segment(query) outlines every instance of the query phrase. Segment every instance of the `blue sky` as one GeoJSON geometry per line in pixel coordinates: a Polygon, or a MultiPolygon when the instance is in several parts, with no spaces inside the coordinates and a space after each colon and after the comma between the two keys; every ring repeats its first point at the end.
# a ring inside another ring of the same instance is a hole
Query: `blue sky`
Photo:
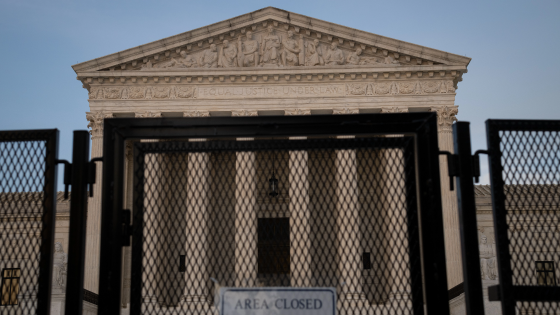
{"type": "Polygon", "coordinates": [[[2,63],[0,79],[0,130],[21,129],[59,128],[61,132],[60,158],[71,159],[72,130],[86,129],[85,113],[88,109],[87,92],[75,78],[71,65],[210,24],[268,6],[272,6],[343,25],[437,49],[471,57],[472,61],[457,91],[456,105],[460,105],[458,119],[471,122],[474,149],[486,148],[484,121],[489,118],[544,119],[560,119],[558,92],[560,88],[560,59],[557,55],[560,50],[560,1],[351,1],[163,1],[104,1],[52,1],[0,0],[0,59],[2,63]]]}

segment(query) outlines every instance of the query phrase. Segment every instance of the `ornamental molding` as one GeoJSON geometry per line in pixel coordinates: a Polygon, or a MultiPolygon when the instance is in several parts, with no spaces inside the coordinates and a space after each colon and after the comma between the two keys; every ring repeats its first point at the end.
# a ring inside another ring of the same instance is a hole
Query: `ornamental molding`
{"type": "Polygon", "coordinates": [[[458,106],[448,107],[450,106],[444,106],[442,107],[432,107],[430,110],[437,113],[437,117],[439,129],[440,132],[451,133],[452,131],[452,126],[454,121],[457,121],[456,115],[458,114],[458,106]]]}
{"type": "Polygon", "coordinates": [[[311,110],[309,109],[288,109],[284,111],[286,116],[307,115],[311,115],[311,110]]]}
{"type": "Polygon", "coordinates": [[[258,116],[258,111],[256,110],[233,110],[232,112],[232,116],[258,116]]]}
{"type": "Polygon", "coordinates": [[[455,94],[455,89],[453,80],[408,80],[406,81],[378,81],[371,83],[358,83],[328,82],[320,83],[282,84],[273,85],[267,84],[229,85],[161,85],[131,86],[91,86],[89,90],[89,100],[167,100],[190,99],[240,99],[263,98],[285,98],[318,97],[371,96],[444,94],[455,94]]]}
{"type": "Polygon", "coordinates": [[[162,112],[158,111],[146,111],[142,112],[139,112],[135,113],[135,118],[158,118],[162,117],[162,112]]]}
{"type": "Polygon", "coordinates": [[[359,109],[357,108],[334,108],[333,110],[333,114],[335,115],[340,114],[359,114],[359,109]]]}
{"type": "Polygon", "coordinates": [[[408,108],[406,107],[382,107],[381,109],[381,113],[406,113],[408,112],[408,108]]]}
{"type": "Polygon", "coordinates": [[[187,111],[183,112],[183,117],[208,117],[210,116],[209,111],[206,111],[195,110],[191,111],[187,111]]]}
{"type": "Polygon", "coordinates": [[[166,67],[229,67],[236,66],[241,67],[260,66],[264,67],[313,65],[320,66],[332,63],[341,64],[352,64],[375,63],[429,65],[439,63],[468,65],[470,58],[354,29],[279,9],[269,7],[190,31],[116,53],[81,63],[73,66],[75,72],[107,70],[148,69],[166,67]],[[358,48],[362,51],[359,55],[358,48]]]}
{"type": "Polygon", "coordinates": [[[113,113],[102,111],[95,111],[91,112],[86,112],[86,118],[88,121],[87,127],[91,129],[90,134],[92,135],[92,139],[99,138],[97,137],[102,137],[103,133],[104,119],[109,118],[114,118],[113,113]]]}

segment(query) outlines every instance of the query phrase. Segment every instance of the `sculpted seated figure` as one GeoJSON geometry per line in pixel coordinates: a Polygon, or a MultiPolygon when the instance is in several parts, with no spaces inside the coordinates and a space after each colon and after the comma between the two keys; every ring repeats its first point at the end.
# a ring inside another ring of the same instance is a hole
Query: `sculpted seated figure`
{"type": "Polygon", "coordinates": [[[219,66],[225,68],[237,67],[238,65],[238,61],[237,57],[238,51],[236,46],[234,45],[230,45],[228,40],[224,40],[223,42],[223,46],[221,50],[219,58],[218,63],[219,66]]]}
{"type": "Polygon", "coordinates": [[[351,53],[347,58],[347,63],[353,65],[379,65],[382,63],[379,63],[375,57],[363,57],[361,56],[362,52],[363,52],[361,48],[357,48],[355,52],[351,53]]]}
{"type": "Polygon", "coordinates": [[[279,64],[279,55],[278,51],[281,45],[280,37],[276,35],[272,26],[269,26],[267,35],[263,39],[263,43],[261,47],[261,57],[262,55],[261,64],[264,66],[273,66],[277,67],[279,64]]]}
{"type": "Polygon", "coordinates": [[[287,37],[282,44],[284,48],[282,54],[282,64],[285,66],[295,66],[299,65],[299,59],[298,55],[300,52],[300,48],[297,42],[293,37],[293,31],[288,31],[287,37]]]}
{"type": "Polygon", "coordinates": [[[316,39],[312,42],[308,42],[307,45],[305,53],[305,66],[309,66],[324,65],[324,62],[322,50],[318,39],[316,39]]]}
{"type": "Polygon", "coordinates": [[[344,55],[343,51],[338,48],[338,44],[335,42],[331,42],[331,46],[326,55],[325,60],[325,64],[328,65],[343,65],[345,61],[344,55]]]}
{"type": "Polygon", "coordinates": [[[198,63],[200,67],[207,68],[217,68],[218,64],[218,55],[217,51],[216,46],[215,44],[211,44],[209,49],[204,50],[200,55],[198,59],[198,63]]]}
{"type": "Polygon", "coordinates": [[[253,39],[252,31],[247,31],[246,35],[247,39],[244,43],[241,40],[241,35],[238,39],[238,44],[237,42],[238,50],[238,63],[240,67],[255,67],[259,65],[259,45],[258,41],[253,39]]]}

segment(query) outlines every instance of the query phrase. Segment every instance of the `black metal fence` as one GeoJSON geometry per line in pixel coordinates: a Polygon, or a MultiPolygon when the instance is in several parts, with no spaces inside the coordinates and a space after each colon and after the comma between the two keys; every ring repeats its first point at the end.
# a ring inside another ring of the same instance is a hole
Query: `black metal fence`
{"type": "Polygon", "coordinates": [[[120,311],[122,246],[128,244],[130,230],[132,235],[131,314],[152,314],[215,313],[216,291],[221,287],[333,287],[337,289],[338,311],[342,314],[369,312],[409,314],[422,314],[425,306],[430,313],[449,314],[442,223],[436,117],[433,113],[422,114],[341,116],[166,119],[109,119],[105,121],[102,245],[100,274],[99,313],[116,314],[120,311]],[[133,197],[132,224],[130,228],[123,206],[127,193],[133,197]],[[125,141],[134,141],[133,163],[125,162],[125,141]],[[125,192],[125,172],[133,171],[134,185],[125,192]]]}
{"type": "MultiPolygon", "coordinates": [[[[0,314],[49,314],[50,309],[54,230],[56,198],[56,172],[58,136],[58,130],[34,130],[30,131],[0,131],[0,269],[1,273],[0,304],[0,314]]],[[[62,269],[55,272],[64,272],[62,269]]]]}
{"type": "Polygon", "coordinates": [[[499,287],[491,288],[491,299],[501,300],[503,314],[560,314],[560,289],[559,285],[560,273],[560,181],[560,121],[488,120],[487,125],[488,146],[497,255],[499,287]]]}

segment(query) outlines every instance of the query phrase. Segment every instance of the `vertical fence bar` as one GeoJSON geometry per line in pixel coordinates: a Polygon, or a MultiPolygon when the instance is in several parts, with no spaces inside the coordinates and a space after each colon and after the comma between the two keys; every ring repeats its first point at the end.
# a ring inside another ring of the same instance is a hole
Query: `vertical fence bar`
{"type": "Polygon", "coordinates": [[[484,315],[484,308],[480,264],[476,210],[474,193],[472,156],[471,151],[470,128],[470,122],[457,122],[453,127],[454,149],[459,158],[459,175],[456,179],[461,245],[466,311],[468,315],[484,315]]]}
{"type": "Polygon", "coordinates": [[[37,300],[38,298],[37,311],[37,315],[50,315],[52,270],[53,260],[53,245],[55,228],[57,193],[57,166],[59,135],[59,131],[55,129],[49,131],[46,141],[45,174],[42,223],[40,257],[40,266],[37,300]]]}
{"type": "Polygon", "coordinates": [[[72,176],[71,183],[72,191],[70,203],[69,253],[68,258],[67,286],[66,291],[65,310],[65,314],[81,315],[83,308],[84,275],[86,235],[87,211],[87,188],[89,168],[89,156],[90,138],[89,131],[74,131],[72,165],[72,176]]]}
{"type": "Polygon", "coordinates": [[[446,264],[444,237],[444,232],[441,189],[440,182],[440,171],[437,123],[437,117],[434,113],[418,131],[416,150],[416,158],[418,177],[418,184],[420,200],[420,222],[421,248],[423,264],[424,288],[427,313],[445,315],[450,313],[448,299],[446,264]]]}
{"type": "Polygon", "coordinates": [[[424,305],[422,281],[422,263],[416,263],[415,259],[421,260],[420,231],[418,225],[419,216],[418,215],[418,206],[417,185],[414,140],[409,141],[404,141],[403,152],[404,168],[406,192],[407,214],[407,223],[409,250],[411,293],[412,300],[413,314],[424,314],[424,305]]]}
{"type": "Polygon", "coordinates": [[[143,235],[144,231],[144,196],[146,158],[144,152],[141,152],[138,146],[133,146],[133,159],[132,157],[134,171],[133,172],[133,224],[132,247],[131,274],[130,307],[130,314],[141,314],[142,304],[143,278],[143,263],[144,239],[143,235]]]}
{"type": "Polygon", "coordinates": [[[499,129],[492,120],[486,120],[487,142],[487,147],[489,152],[488,159],[492,196],[493,217],[495,229],[496,247],[498,265],[500,296],[501,296],[502,314],[506,315],[511,314],[515,314],[515,302],[512,295],[512,271],[510,263],[511,256],[509,252],[509,241],[507,233],[508,226],[507,223],[507,215],[505,205],[504,182],[502,177],[503,167],[501,159],[502,157],[499,129]]]}
{"type": "Polygon", "coordinates": [[[122,214],[123,206],[124,146],[124,141],[122,136],[114,132],[111,123],[112,119],[105,119],[104,123],[103,152],[104,157],[103,162],[102,206],[101,221],[101,244],[99,266],[100,264],[99,279],[99,299],[98,314],[112,314],[116,315],[120,314],[121,285],[122,263],[122,214]]]}

